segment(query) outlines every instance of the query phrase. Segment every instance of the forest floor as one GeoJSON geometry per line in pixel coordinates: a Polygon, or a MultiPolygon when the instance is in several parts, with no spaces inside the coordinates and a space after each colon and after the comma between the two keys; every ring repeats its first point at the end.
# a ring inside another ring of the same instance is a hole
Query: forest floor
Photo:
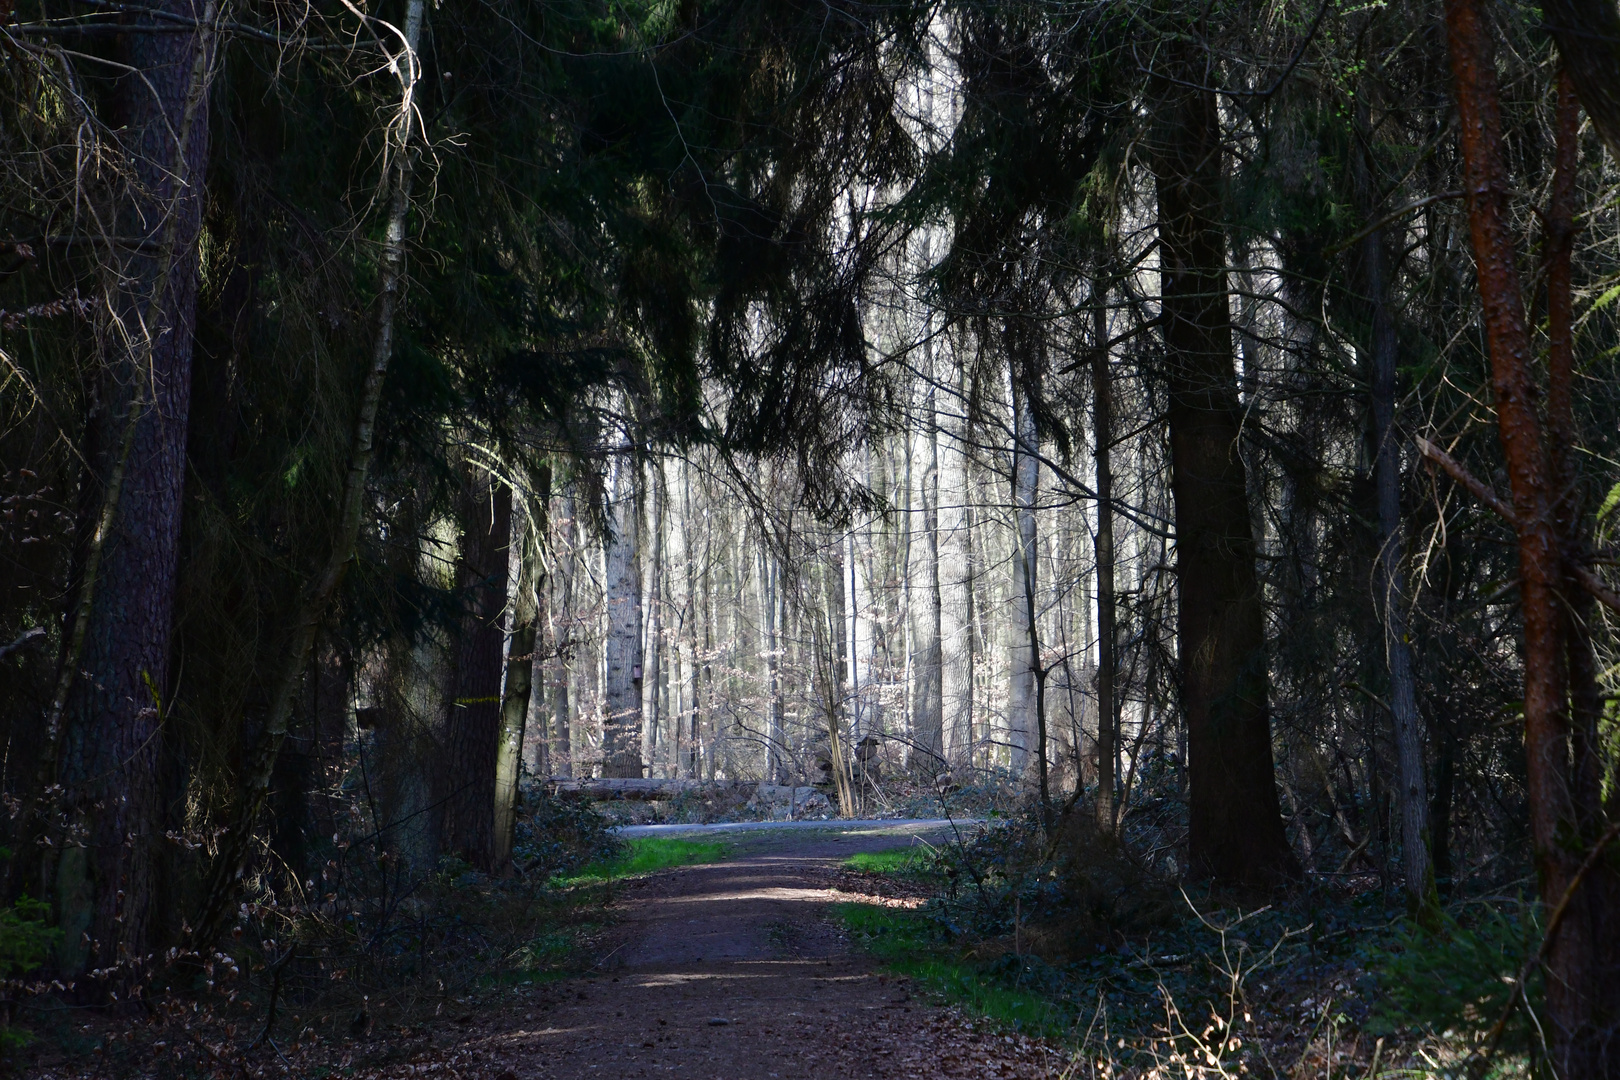
{"type": "Polygon", "coordinates": [[[921,902],[902,884],[848,872],[839,865],[851,855],[910,845],[925,828],[885,823],[875,827],[757,831],[735,839],[732,858],[722,863],[680,868],[623,883],[614,903],[619,915],[594,975],[543,985],[518,996],[514,1004],[470,1018],[461,1041],[374,1071],[380,1077],[420,1076],[429,1061],[458,1074],[510,1080],[681,1076],[705,1078],[1057,1077],[1068,1062],[1056,1047],[1036,1039],[1005,1034],[913,997],[905,980],[891,978],[854,950],[829,913],[833,904],[853,902],[906,907],[921,902]]]}

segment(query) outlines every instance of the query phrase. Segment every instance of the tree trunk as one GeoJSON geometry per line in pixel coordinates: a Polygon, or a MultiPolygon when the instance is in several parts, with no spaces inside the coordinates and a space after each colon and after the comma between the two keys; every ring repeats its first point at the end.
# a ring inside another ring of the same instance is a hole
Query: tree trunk
{"type": "Polygon", "coordinates": [[[1217,106],[1205,60],[1185,41],[1165,46],[1167,76],[1159,81],[1158,123],[1153,154],[1159,212],[1162,310],[1179,583],[1178,646],[1189,759],[1189,857],[1193,874],[1229,884],[1265,885],[1298,872],[1284,833],[1276,791],[1267,700],[1267,662],[1263,600],[1257,575],[1233,356],[1225,238],[1220,223],[1221,151],[1217,106]]]}
{"type": "Polygon", "coordinates": [[[912,737],[918,765],[929,774],[939,771],[947,760],[943,720],[943,692],[942,607],[939,532],[939,459],[933,341],[930,336],[924,343],[924,382],[922,390],[920,429],[912,438],[911,514],[907,517],[911,540],[907,550],[908,614],[911,639],[912,677],[912,737]]]}
{"type": "MultiPolygon", "coordinates": [[[[1548,336],[1547,432],[1549,465],[1553,482],[1552,507],[1566,570],[1590,561],[1590,506],[1578,463],[1580,433],[1574,415],[1574,321],[1571,260],[1577,227],[1576,182],[1580,107],[1569,71],[1560,72],[1557,85],[1555,176],[1546,221],[1548,336]]],[[[1574,810],[1584,846],[1595,844],[1607,825],[1603,804],[1603,750],[1600,724],[1605,710],[1590,628],[1597,615],[1592,597],[1566,572],[1562,590],[1563,633],[1567,664],[1573,758],[1571,763],[1574,810]]],[[[1586,876],[1584,905],[1566,910],[1565,919],[1582,918],[1587,924],[1577,931],[1592,943],[1591,1025],[1601,1040],[1620,1022],[1620,931],[1614,928],[1613,913],[1620,909],[1620,872],[1613,856],[1593,865],[1586,876]]],[[[1611,1075],[1620,1074],[1620,1054],[1602,1049],[1578,1051],[1574,1059],[1590,1062],[1595,1056],[1611,1075]]]]}
{"type": "MultiPolygon", "coordinates": [[[[1537,413],[1533,357],[1517,272],[1496,76],[1488,26],[1476,0],[1447,0],[1445,11],[1452,70],[1455,79],[1471,233],[1492,369],[1492,388],[1510,484],[1518,544],[1525,669],[1524,716],[1532,847],[1543,901],[1550,910],[1568,897],[1567,912],[1543,948],[1548,970],[1544,1016],[1554,1072],[1565,1077],[1610,1076],[1620,1063],[1608,1048],[1616,1020],[1615,940],[1620,930],[1603,905],[1607,868],[1578,882],[1576,875],[1592,844],[1593,815],[1580,812],[1581,778],[1572,774],[1564,620],[1559,591],[1564,577],[1557,521],[1554,462],[1549,462],[1537,413]]],[[[1556,395],[1565,360],[1555,356],[1549,398],[1555,445],[1569,436],[1556,395]]]]}
{"type": "Polygon", "coordinates": [[[556,581],[552,611],[552,640],[556,655],[552,662],[551,689],[553,749],[551,755],[555,775],[574,776],[574,758],[572,746],[572,704],[570,692],[570,669],[574,662],[573,653],[577,625],[574,581],[577,558],[576,485],[571,477],[564,486],[555,534],[556,554],[556,581]]]}
{"type": "Polygon", "coordinates": [[[604,652],[602,775],[606,778],[641,778],[643,771],[640,748],[641,722],[639,604],[636,558],[636,458],[627,446],[613,451],[605,490],[607,533],[604,537],[604,572],[603,585],[607,624],[604,652]]]}
{"type": "Polygon", "coordinates": [[[480,467],[469,466],[464,482],[457,583],[463,608],[449,698],[446,702],[443,849],[483,872],[496,869],[495,811],[497,795],[497,760],[500,754],[503,716],[501,680],[512,511],[512,490],[480,467]]]}
{"type": "Polygon", "coordinates": [[[764,774],[768,783],[785,784],[786,770],[784,720],[779,672],[778,599],[777,568],[768,548],[761,543],[757,556],[761,646],[764,664],[766,707],[766,757],[764,774]]]}
{"type": "Polygon", "coordinates": [[[1011,380],[1013,443],[1011,451],[1011,494],[1014,529],[1007,643],[1007,732],[1010,770],[1015,778],[1024,778],[1032,764],[1030,751],[1037,723],[1036,710],[1038,657],[1033,653],[1036,575],[1036,505],[1038,478],[1037,437],[1034,416],[1027,390],[1020,383],[1020,375],[1014,371],[1011,380]]]}
{"type": "Polygon", "coordinates": [[[661,462],[654,461],[649,468],[646,506],[647,560],[643,568],[643,594],[642,609],[645,621],[641,689],[642,729],[642,755],[650,774],[665,755],[660,745],[660,674],[663,646],[663,550],[665,495],[661,462]]]}
{"type": "Polygon", "coordinates": [[[1112,384],[1108,344],[1107,295],[1104,288],[1094,297],[1092,374],[1097,508],[1097,529],[1093,546],[1097,579],[1097,693],[1098,711],[1096,811],[1099,829],[1111,836],[1115,826],[1115,759],[1118,736],[1118,711],[1114,694],[1117,670],[1114,529],[1112,459],[1112,384]]]}
{"type": "Polygon", "coordinates": [[[530,710],[538,635],[539,594],[544,584],[537,543],[546,526],[550,474],[546,469],[538,492],[515,501],[511,517],[507,580],[509,630],[507,635],[500,724],[495,767],[492,870],[506,870],[511,857],[527,720],[530,710]]]}
{"type": "Polygon", "coordinates": [[[160,237],[157,254],[138,253],[120,270],[128,289],[116,300],[118,327],[106,327],[100,399],[87,424],[87,456],[99,505],[84,516],[95,523],[83,557],[77,604],[70,614],[58,691],[49,711],[42,763],[48,781],[62,784],[61,808],[68,820],[88,829],[85,841],[64,846],[58,864],[45,870],[63,935],[56,967],[70,977],[95,968],[121,983],[147,954],[162,883],[156,869],[163,828],[161,781],[163,715],[168,706],[170,641],[177,574],[199,269],[200,195],[209,157],[207,86],[213,51],[214,4],[164,0],[159,11],[200,22],[204,30],[181,33],[134,32],[119,38],[128,69],[115,96],[135,190],[120,223],[125,234],[160,237]]]}
{"type": "Polygon", "coordinates": [[[1592,120],[1594,126],[1614,157],[1620,158],[1620,11],[1613,0],[1543,0],[1541,6],[1546,28],[1556,40],[1566,76],[1592,120]]]}
{"type": "MultiPolygon", "coordinates": [[[[1379,548],[1376,562],[1378,603],[1383,618],[1385,655],[1390,687],[1390,703],[1399,767],[1399,800],[1402,822],[1402,867],[1408,910],[1424,927],[1437,928],[1440,912],[1430,850],[1424,728],[1417,706],[1416,681],[1406,619],[1407,597],[1400,494],[1401,472],[1395,421],[1398,345],[1386,273],[1383,229],[1374,227],[1361,242],[1360,258],[1363,289],[1370,319],[1370,375],[1374,482],[1378,523],[1379,548]]],[[[1364,213],[1373,214],[1370,169],[1363,153],[1356,165],[1364,213]]]]}
{"type": "Polygon", "coordinates": [[[942,728],[946,761],[953,769],[970,764],[973,745],[973,579],[966,436],[966,396],[963,367],[952,358],[950,362],[952,374],[942,408],[936,400],[936,415],[941,418],[939,505],[939,578],[942,728]]]}

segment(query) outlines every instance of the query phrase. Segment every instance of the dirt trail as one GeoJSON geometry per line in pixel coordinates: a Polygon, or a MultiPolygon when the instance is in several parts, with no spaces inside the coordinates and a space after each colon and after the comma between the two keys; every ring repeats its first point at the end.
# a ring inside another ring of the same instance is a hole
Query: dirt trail
{"type": "Polygon", "coordinates": [[[1057,1077],[1066,1062],[1037,1041],[980,1032],[953,1012],[928,1005],[851,949],[827,914],[828,904],[855,898],[837,863],[854,852],[882,850],[914,842],[909,829],[852,832],[753,834],[737,843],[737,857],[726,863],[668,871],[627,885],[620,900],[624,917],[597,976],[553,985],[516,1027],[496,1023],[461,1044],[500,1080],[652,1077],[673,1075],[726,1080],[823,1077],[1057,1077]]]}

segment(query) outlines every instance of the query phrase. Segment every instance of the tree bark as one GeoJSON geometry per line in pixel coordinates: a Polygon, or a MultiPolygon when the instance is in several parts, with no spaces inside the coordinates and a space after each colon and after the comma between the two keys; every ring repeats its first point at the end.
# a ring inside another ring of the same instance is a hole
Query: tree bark
{"type": "Polygon", "coordinates": [[[946,761],[953,770],[971,763],[973,745],[973,574],[968,485],[965,372],[952,356],[943,408],[936,400],[936,416],[940,416],[939,553],[940,637],[942,726],[946,761]]]}
{"type": "MultiPolygon", "coordinates": [[[[1554,1072],[1566,1077],[1615,1076],[1620,1060],[1608,1047],[1614,1026],[1614,938],[1619,933],[1592,880],[1576,881],[1591,842],[1591,822],[1578,812],[1579,776],[1572,774],[1564,618],[1559,596],[1563,573],[1553,466],[1548,460],[1537,410],[1532,351],[1517,272],[1497,84],[1489,30],[1477,0],[1446,0],[1445,14],[1458,109],[1471,234],[1492,369],[1492,390],[1511,489],[1518,544],[1525,669],[1524,716],[1532,847],[1543,901],[1551,911],[1574,887],[1565,917],[1543,949],[1548,971],[1544,1016],[1554,1072]]],[[[1564,411],[1549,395],[1552,413],[1564,411]]]]}
{"type": "MultiPolygon", "coordinates": [[[[1600,729],[1604,707],[1590,626],[1597,615],[1594,599],[1568,571],[1590,561],[1590,507],[1578,462],[1580,432],[1574,413],[1574,329],[1572,258],[1577,226],[1576,183],[1580,106],[1575,85],[1567,69],[1558,76],[1554,181],[1546,221],[1548,340],[1547,427],[1549,465],[1553,483],[1552,507],[1566,571],[1561,591],[1573,755],[1571,763],[1574,808],[1583,847],[1595,845],[1608,824],[1603,808],[1603,750],[1600,729]]],[[[1613,913],[1620,909],[1620,870],[1612,857],[1591,865],[1578,898],[1573,896],[1562,921],[1583,920],[1576,932],[1591,942],[1590,1024],[1601,1039],[1620,1022],[1620,930],[1615,929],[1613,913]]],[[[1576,1061],[1593,1061],[1610,1075],[1620,1074],[1620,1051],[1599,1049],[1578,1051],[1576,1061]]]]}
{"type": "MultiPolygon", "coordinates": [[[[1360,242],[1360,265],[1370,326],[1370,409],[1372,418],[1373,464],[1379,547],[1376,562],[1378,605],[1383,618],[1385,658],[1390,688],[1390,705],[1398,757],[1403,879],[1409,913],[1428,929],[1438,928],[1440,909],[1431,858],[1424,730],[1417,704],[1416,680],[1406,621],[1407,596],[1400,493],[1401,479],[1399,444],[1395,430],[1398,353],[1396,329],[1390,304],[1383,230],[1375,227],[1360,242]]],[[[1361,202],[1371,214],[1371,171],[1363,155],[1357,166],[1361,202]]]]}
{"type": "Polygon", "coordinates": [[[938,772],[946,762],[943,723],[943,693],[942,610],[939,533],[939,458],[932,339],[924,343],[924,378],[919,429],[912,437],[912,511],[907,520],[911,538],[907,553],[908,609],[912,646],[912,731],[918,766],[928,773],[938,772]]]}
{"type": "Polygon", "coordinates": [[[1030,744],[1037,741],[1035,729],[1040,721],[1036,714],[1039,657],[1035,654],[1036,524],[1035,511],[1039,476],[1038,436],[1028,390],[1020,384],[1020,375],[1014,371],[1011,380],[1013,443],[1011,451],[1011,494],[1013,517],[1012,573],[1007,636],[1007,728],[1010,768],[1014,777],[1023,778],[1031,767],[1030,744]]]}
{"type": "Polygon", "coordinates": [[[120,38],[128,73],[116,93],[134,192],[122,215],[121,232],[161,238],[157,255],[137,254],[121,272],[129,287],[116,304],[115,325],[106,329],[99,401],[87,424],[87,455],[100,497],[82,566],[78,602],[69,616],[59,687],[49,710],[42,759],[47,779],[62,784],[61,808],[84,838],[66,843],[58,862],[44,870],[63,935],[55,966],[69,977],[97,969],[103,980],[126,980],[145,961],[162,884],[156,871],[163,820],[160,773],[164,750],[161,727],[170,687],[169,658],[185,476],[185,454],[200,257],[201,191],[209,157],[208,84],[216,6],[168,0],[158,10],[198,20],[199,30],[183,33],[131,33],[120,38]]]}
{"type": "Polygon", "coordinates": [[[456,586],[463,606],[444,721],[443,849],[483,872],[495,869],[495,839],[496,769],[501,740],[502,714],[501,678],[512,509],[512,489],[470,462],[464,476],[456,586]]]}
{"type": "Polygon", "coordinates": [[[1092,358],[1093,418],[1097,503],[1097,528],[1094,545],[1097,585],[1097,617],[1098,649],[1097,672],[1098,732],[1096,747],[1098,762],[1096,808],[1098,825],[1105,835],[1112,835],[1115,827],[1115,759],[1118,736],[1118,711],[1114,693],[1117,670],[1114,524],[1112,462],[1112,383],[1110,367],[1106,288],[1102,288],[1094,298],[1093,324],[1094,346],[1092,358]]]}
{"type": "Polygon", "coordinates": [[[545,584],[537,547],[538,538],[545,533],[551,473],[545,469],[539,491],[514,502],[508,548],[507,592],[509,625],[505,653],[500,725],[495,766],[492,870],[506,870],[511,858],[527,722],[530,711],[538,638],[539,595],[545,584]]]}
{"type": "Polygon", "coordinates": [[[778,784],[785,783],[786,763],[783,706],[779,672],[780,664],[778,625],[778,572],[775,561],[767,547],[762,543],[757,554],[759,616],[764,671],[766,719],[765,776],[768,782],[778,784]]]}
{"type": "Polygon", "coordinates": [[[659,688],[663,648],[663,580],[665,493],[662,464],[655,460],[649,465],[646,498],[646,561],[643,567],[643,589],[642,610],[645,623],[641,685],[642,737],[642,756],[650,773],[654,771],[659,760],[665,756],[661,744],[659,688]]]}
{"type": "Polygon", "coordinates": [[[1565,74],[1611,154],[1620,159],[1620,11],[1613,0],[1542,0],[1541,6],[1547,29],[1557,42],[1565,74]]]}
{"type": "Polygon", "coordinates": [[[1162,309],[1179,590],[1178,645],[1189,760],[1189,858],[1193,874],[1229,884],[1262,885],[1298,874],[1297,863],[1284,835],[1276,789],[1267,699],[1268,681],[1263,600],[1257,575],[1233,353],[1225,238],[1221,226],[1221,144],[1217,106],[1204,59],[1188,41],[1165,47],[1166,77],[1159,80],[1158,123],[1152,155],[1158,197],[1162,309]]]}
{"type": "Polygon", "coordinates": [[[577,557],[576,484],[569,478],[563,489],[559,516],[555,526],[556,562],[555,602],[552,606],[552,640],[557,654],[552,662],[551,688],[553,750],[550,756],[556,776],[574,776],[574,757],[572,745],[572,704],[569,685],[577,623],[575,608],[574,578],[577,557]]]}
{"type": "Polygon", "coordinates": [[[641,716],[640,685],[635,673],[640,666],[639,601],[636,560],[636,461],[628,446],[613,450],[605,489],[607,525],[604,543],[604,570],[603,587],[607,624],[604,652],[602,775],[606,778],[639,778],[644,774],[640,750],[641,716]]]}

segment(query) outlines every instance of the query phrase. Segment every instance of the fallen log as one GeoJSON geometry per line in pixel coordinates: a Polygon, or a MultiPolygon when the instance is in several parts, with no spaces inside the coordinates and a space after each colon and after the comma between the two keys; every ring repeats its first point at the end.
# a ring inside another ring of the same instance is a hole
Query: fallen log
{"type": "Polygon", "coordinates": [[[551,789],[557,796],[594,800],[665,801],[688,795],[746,797],[759,786],[755,781],[718,781],[710,782],[680,779],[634,778],[620,779],[587,779],[553,778],[550,783],[551,789]]]}

